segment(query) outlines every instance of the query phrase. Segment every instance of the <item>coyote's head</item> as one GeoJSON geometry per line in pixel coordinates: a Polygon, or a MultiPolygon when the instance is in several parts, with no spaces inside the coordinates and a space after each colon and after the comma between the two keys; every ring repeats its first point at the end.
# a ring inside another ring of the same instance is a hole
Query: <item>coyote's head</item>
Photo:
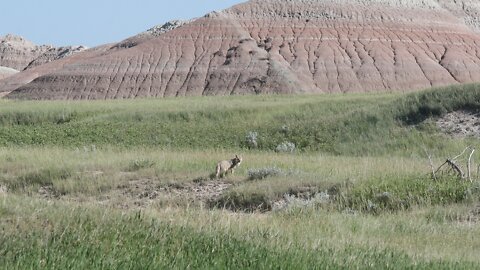
{"type": "Polygon", "coordinates": [[[241,164],[242,160],[242,159],[241,155],[240,157],[237,155],[235,155],[235,156],[231,161],[232,166],[230,167],[234,168],[237,167],[241,164]]]}

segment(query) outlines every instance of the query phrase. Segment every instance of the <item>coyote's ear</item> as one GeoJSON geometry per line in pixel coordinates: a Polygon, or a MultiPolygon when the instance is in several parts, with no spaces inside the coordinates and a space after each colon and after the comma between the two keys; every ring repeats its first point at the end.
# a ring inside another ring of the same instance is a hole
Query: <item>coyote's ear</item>
{"type": "Polygon", "coordinates": [[[235,157],[238,159],[238,155],[236,153],[235,157]]]}

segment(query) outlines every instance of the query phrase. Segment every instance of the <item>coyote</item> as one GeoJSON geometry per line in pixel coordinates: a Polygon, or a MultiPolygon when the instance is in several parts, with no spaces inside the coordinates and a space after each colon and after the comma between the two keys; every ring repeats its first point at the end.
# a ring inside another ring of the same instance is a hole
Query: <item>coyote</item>
{"type": "Polygon", "coordinates": [[[237,156],[239,155],[234,155],[236,156],[233,159],[229,160],[225,160],[218,162],[217,166],[216,167],[216,178],[219,178],[221,175],[222,179],[229,171],[232,175],[234,173],[234,169],[238,167],[241,163],[242,161],[242,157],[237,156]]]}

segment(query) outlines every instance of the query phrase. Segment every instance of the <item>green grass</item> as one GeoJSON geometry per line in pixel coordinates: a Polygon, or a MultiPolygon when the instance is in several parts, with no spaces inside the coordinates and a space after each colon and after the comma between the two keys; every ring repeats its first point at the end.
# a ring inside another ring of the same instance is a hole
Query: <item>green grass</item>
{"type": "MultiPolygon", "coordinates": [[[[469,145],[478,146],[478,138],[455,139],[440,133],[431,119],[456,110],[478,110],[480,106],[480,85],[464,85],[407,94],[381,94],[213,97],[168,99],[79,102],[0,101],[0,269],[303,269],[480,269],[479,215],[480,187],[476,173],[473,184],[447,175],[434,182],[430,177],[431,170],[423,149],[433,154],[433,163],[439,165],[469,145]],[[210,179],[217,161],[230,158],[235,154],[242,155],[243,162],[233,175],[221,180],[210,179]],[[220,194],[197,198],[198,191],[218,183],[231,185],[220,194]],[[290,153],[276,153],[277,146],[287,142],[295,143],[295,150],[290,153]],[[247,142],[249,132],[257,132],[256,143],[247,142]],[[286,206],[280,209],[274,206],[286,201],[286,206]]],[[[473,161],[480,160],[478,150],[473,161]]]]}
{"type": "Polygon", "coordinates": [[[194,98],[173,100],[149,100],[63,103],[59,102],[44,102],[41,107],[35,102],[19,102],[5,101],[0,110],[0,121],[3,125],[0,131],[0,145],[51,145],[84,147],[94,144],[98,146],[111,145],[128,147],[149,146],[164,148],[204,149],[209,148],[245,148],[245,136],[250,131],[257,131],[259,135],[259,149],[273,149],[285,140],[294,141],[300,149],[312,149],[332,147],[325,133],[325,138],[315,138],[331,120],[331,116],[339,113],[341,107],[350,107],[349,111],[341,113],[346,116],[359,107],[376,106],[376,101],[383,102],[392,98],[388,96],[362,96],[357,97],[333,96],[319,96],[312,99],[312,96],[302,96],[292,102],[292,98],[287,96],[245,97],[194,98]],[[316,122],[322,125],[309,130],[303,130],[308,134],[297,134],[298,124],[310,128],[312,119],[317,119],[319,115],[326,115],[316,122]],[[280,131],[283,126],[288,127],[290,131],[280,131]],[[335,107],[330,105],[333,101],[337,103],[335,107]],[[356,106],[345,106],[353,102],[356,106]]]}
{"type": "Polygon", "coordinates": [[[445,179],[441,181],[432,181],[428,176],[420,177],[405,175],[400,172],[398,174],[384,177],[352,182],[348,180],[344,181],[333,181],[314,179],[306,177],[298,179],[294,177],[276,177],[256,183],[247,183],[238,185],[222,195],[216,200],[211,202],[212,206],[240,211],[272,210],[274,204],[286,195],[300,197],[307,201],[311,199],[310,205],[319,208],[343,210],[352,210],[375,214],[386,211],[391,212],[402,210],[407,210],[415,206],[429,207],[437,205],[448,205],[456,203],[466,203],[477,200],[480,196],[479,186],[468,182],[455,179],[445,179]],[[327,203],[315,201],[315,195],[323,191],[330,196],[331,200],[327,203]]]}
{"type": "MultiPolygon", "coordinates": [[[[322,269],[330,268],[395,269],[415,268],[420,269],[469,269],[478,267],[478,262],[457,262],[447,258],[435,259],[415,258],[402,251],[397,251],[386,247],[360,246],[356,243],[322,243],[324,235],[306,242],[289,240],[291,236],[287,231],[284,236],[281,227],[266,226],[260,220],[256,228],[250,226],[251,218],[243,218],[239,220],[245,228],[233,231],[222,229],[217,225],[209,224],[213,219],[198,217],[201,223],[180,225],[175,222],[164,221],[159,215],[138,213],[124,214],[92,208],[58,204],[50,205],[44,202],[27,200],[21,197],[9,197],[0,201],[2,209],[15,204],[14,211],[22,212],[23,219],[12,218],[21,213],[11,213],[4,215],[0,221],[1,231],[0,264],[3,269],[31,268],[36,269],[95,269],[99,268],[118,269],[183,269],[187,268],[202,269],[322,269]],[[312,240],[320,241],[321,245],[311,245],[312,240]],[[11,227],[15,228],[15,237],[11,237],[11,227]]],[[[299,217],[273,216],[267,218],[277,223],[281,217],[290,225],[300,222],[299,217]]],[[[224,221],[218,220],[218,212],[211,216],[226,225],[224,221]]],[[[183,213],[193,219],[196,214],[183,213]]],[[[355,226],[349,218],[344,216],[351,226],[355,226]]],[[[404,233],[407,227],[399,229],[404,233]]],[[[357,225],[360,231],[363,225],[357,225]]]]}
{"type": "Polygon", "coordinates": [[[257,145],[259,150],[275,150],[277,146],[285,142],[293,142],[299,152],[312,152],[319,151],[332,154],[347,155],[384,154],[394,152],[408,155],[421,152],[423,145],[445,152],[457,148],[461,142],[452,142],[444,137],[432,134],[435,130],[432,125],[420,122],[430,116],[437,116],[453,110],[479,107],[480,85],[467,85],[428,91],[409,95],[393,94],[360,94],[348,95],[215,97],[148,100],[73,102],[1,101],[0,112],[0,145],[8,146],[25,145],[39,145],[73,147],[91,146],[154,147],[165,149],[246,149],[251,146],[245,141],[248,132],[258,132],[257,145]],[[422,124],[414,129],[410,124],[422,124]]]}
{"type": "MultiPolygon", "coordinates": [[[[306,192],[310,192],[306,199],[320,192],[327,192],[336,199],[331,204],[323,205],[324,208],[351,209],[375,213],[379,211],[393,211],[407,209],[413,206],[427,206],[467,202],[478,197],[480,192],[475,184],[455,179],[444,179],[433,182],[429,177],[428,161],[424,158],[384,157],[355,157],[327,156],[315,154],[293,155],[256,152],[248,152],[243,154],[244,161],[234,177],[226,179],[235,185],[219,197],[209,202],[210,206],[244,211],[271,210],[274,203],[283,198],[285,194],[299,196],[306,192]],[[284,174],[257,180],[251,180],[247,172],[260,168],[275,167],[284,174]],[[383,202],[380,194],[389,192],[388,202],[383,202]]],[[[216,162],[229,154],[222,151],[173,151],[138,149],[102,149],[84,152],[60,148],[36,147],[21,148],[20,147],[0,149],[0,184],[5,186],[12,192],[19,194],[35,194],[42,187],[48,186],[54,196],[68,195],[73,196],[98,196],[127,184],[132,180],[146,180],[157,186],[180,186],[193,183],[199,179],[207,179],[214,171],[216,162]]],[[[176,199],[172,198],[167,204],[177,204],[176,199]]]]}

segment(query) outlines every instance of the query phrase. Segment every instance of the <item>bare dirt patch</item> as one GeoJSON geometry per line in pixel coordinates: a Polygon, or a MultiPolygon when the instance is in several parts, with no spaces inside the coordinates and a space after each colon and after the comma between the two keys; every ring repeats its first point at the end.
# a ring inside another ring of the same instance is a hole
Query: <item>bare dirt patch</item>
{"type": "Polygon", "coordinates": [[[113,189],[99,195],[70,194],[62,195],[58,194],[52,186],[43,186],[39,188],[38,195],[45,199],[55,199],[79,202],[93,202],[122,209],[143,208],[158,203],[196,203],[201,204],[214,200],[223,194],[227,190],[234,184],[228,182],[211,180],[197,181],[179,184],[166,184],[162,183],[156,179],[136,179],[130,180],[120,185],[113,189]]]}
{"type": "Polygon", "coordinates": [[[151,179],[131,180],[124,185],[120,186],[117,190],[114,190],[107,196],[112,197],[114,202],[116,197],[125,198],[123,202],[122,208],[140,207],[144,207],[150,205],[160,202],[168,201],[173,202],[178,202],[205,203],[215,199],[222,195],[222,193],[233,185],[230,183],[219,181],[204,181],[179,184],[173,184],[169,185],[161,184],[151,179]]]}
{"type": "Polygon", "coordinates": [[[150,179],[143,179],[141,180],[136,180],[130,181],[125,185],[119,187],[123,195],[141,199],[143,198],[154,199],[158,197],[160,193],[162,193],[174,196],[188,197],[203,201],[209,200],[219,196],[233,184],[220,181],[210,181],[190,183],[174,185],[161,185],[150,179]]]}
{"type": "Polygon", "coordinates": [[[203,182],[190,184],[180,188],[170,190],[178,196],[193,196],[195,199],[203,201],[209,201],[218,197],[225,191],[233,185],[233,184],[220,181],[210,181],[206,182],[203,182]]]}
{"type": "Polygon", "coordinates": [[[447,114],[444,116],[436,120],[436,124],[440,129],[441,131],[454,137],[460,138],[469,137],[475,137],[480,138],[480,111],[456,111],[447,114]]]}

